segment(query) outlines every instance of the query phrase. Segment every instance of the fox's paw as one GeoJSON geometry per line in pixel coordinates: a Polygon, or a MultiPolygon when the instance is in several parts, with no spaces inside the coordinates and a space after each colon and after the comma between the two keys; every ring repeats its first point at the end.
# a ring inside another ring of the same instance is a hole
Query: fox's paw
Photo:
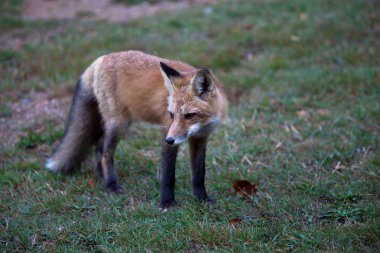
{"type": "Polygon", "coordinates": [[[118,194],[122,192],[122,188],[119,184],[115,183],[114,183],[107,185],[105,188],[105,192],[111,194],[118,194]]]}
{"type": "Polygon", "coordinates": [[[162,202],[160,203],[160,207],[159,209],[163,212],[167,212],[169,209],[174,208],[179,204],[174,200],[170,200],[172,201],[168,201],[162,202]]]}
{"type": "Polygon", "coordinates": [[[207,205],[214,206],[216,205],[216,200],[209,198],[205,199],[207,200],[203,200],[207,205]]]}

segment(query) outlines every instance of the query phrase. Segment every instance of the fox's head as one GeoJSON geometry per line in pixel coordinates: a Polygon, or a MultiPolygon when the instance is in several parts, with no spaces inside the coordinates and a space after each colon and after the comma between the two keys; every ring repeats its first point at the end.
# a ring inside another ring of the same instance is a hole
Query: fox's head
{"type": "Polygon", "coordinates": [[[200,69],[190,73],[181,73],[160,61],[162,75],[164,80],[165,87],[167,88],[169,94],[168,99],[168,108],[167,108],[169,119],[171,124],[166,137],[166,143],[173,145],[178,145],[185,141],[192,136],[196,137],[207,136],[217,127],[225,113],[224,107],[227,106],[222,101],[221,94],[218,90],[216,81],[210,72],[206,69],[200,69]]]}

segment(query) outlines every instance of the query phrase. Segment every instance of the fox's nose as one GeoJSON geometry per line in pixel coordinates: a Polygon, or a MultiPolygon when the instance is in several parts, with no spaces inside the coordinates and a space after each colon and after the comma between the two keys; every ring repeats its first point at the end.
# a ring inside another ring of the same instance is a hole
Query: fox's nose
{"type": "Polygon", "coordinates": [[[174,144],[175,141],[174,138],[170,137],[167,137],[166,140],[167,143],[171,145],[174,144]]]}

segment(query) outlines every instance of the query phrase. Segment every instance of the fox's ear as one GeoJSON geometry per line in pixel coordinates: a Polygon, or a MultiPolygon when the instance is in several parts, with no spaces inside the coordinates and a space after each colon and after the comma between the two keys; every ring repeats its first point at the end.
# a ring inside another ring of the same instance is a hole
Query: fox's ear
{"type": "Polygon", "coordinates": [[[173,78],[180,77],[181,75],[179,72],[162,62],[160,62],[160,67],[161,73],[164,79],[164,83],[170,94],[173,90],[173,84],[171,79],[173,78]]]}
{"type": "Polygon", "coordinates": [[[195,94],[199,97],[204,100],[207,100],[208,97],[214,88],[214,80],[209,70],[205,69],[199,69],[192,79],[191,83],[192,83],[195,94]]]}
{"type": "Polygon", "coordinates": [[[160,62],[160,66],[162,71],[165,73],[168,78],[175,77],[180,77],[181,75],[178,71],[172,68],[166,64],[162,62],[160,62]]]}

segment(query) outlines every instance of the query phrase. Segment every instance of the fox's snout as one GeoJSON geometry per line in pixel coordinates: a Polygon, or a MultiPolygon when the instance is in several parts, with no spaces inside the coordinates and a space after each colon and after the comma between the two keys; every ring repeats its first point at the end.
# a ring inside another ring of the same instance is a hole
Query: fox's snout
{"type": "Polygon", "coordinates": [[[170,129],[166,138],[166,142],[171,145],[178,145],[184,142],[189,138],[193,136],[197,135],[202,127],[202,124],[198,123],[191,125],[185,133],[183,133],[179,134],[174,132],[174,130],[170,129]]]}
{"type": "Polygon", "coordinates": [[[174,144],[175,140],[173,137],[167,137],[166,140],[167,143],[171,145],[174,144]]]}
{"type": "Polygon", "coordinates": [[[165,140],[169,145],[178,145],[186,141],[188,137],[187,133],[182,135],[176,136],[167,136],[165,140]]]}
{"type": "Polygon", "coordinates": [[[182,121],[174,120],[170,126],[167,133],[165,140],[167,144],[172,145],[178,145],[184,142],[188,139],[189,135],[188,127],[186,124],[186,122],[182,121]]]}

